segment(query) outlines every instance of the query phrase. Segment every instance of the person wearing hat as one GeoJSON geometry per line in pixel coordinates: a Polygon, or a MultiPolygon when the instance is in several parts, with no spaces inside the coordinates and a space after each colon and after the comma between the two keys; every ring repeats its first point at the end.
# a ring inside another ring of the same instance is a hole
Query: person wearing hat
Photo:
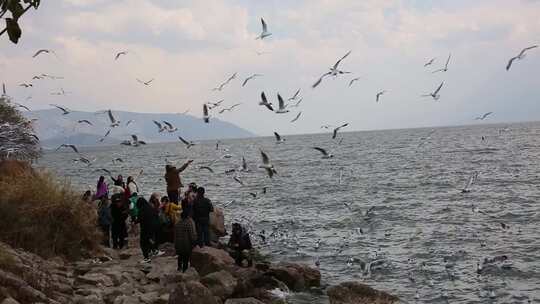
{"type": "Polygon", "coordinates": [[[167,195],[172,203],[178,204],[179,200],[179,196],[182,186],[183,186],[181,182],[180,173],[184,171],[194,160],[189,160],[183,165],[179,168],[167,164],[165,168],[166,172],[164,177],[167,184],[167,195]]]}

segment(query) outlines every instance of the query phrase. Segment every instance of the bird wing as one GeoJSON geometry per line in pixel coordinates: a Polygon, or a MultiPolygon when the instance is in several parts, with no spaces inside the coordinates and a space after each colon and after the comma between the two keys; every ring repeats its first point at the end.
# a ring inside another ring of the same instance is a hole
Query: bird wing
{"type": "Polygon", "coordinates": [[[37,57],[39,55],[44,52],[48,52],[48,51],[44,49],[41,49],[37,51],[33,56],[33,58],[37,57]]]}
{"type": "Polygon", "coordinates": [[[247,78],[246,78],[243,83],[242,86],[243,88],[246,84],[252,77],[251,76],[247,78]]]}
{"type": "Polygon", "coordinates": [[[268,102],[264,92],[261,93],[261,98],[263,102],[263,103],[268,104],[268,102]]]}
{"type": "Polygon", "coordinates": [[[82,123],[86,123],[90,125],[93,125],[90,121],[86,120],[80,120],[77,122],[82,123]]]}
{"type": "Polygon", "coordinates": [[[267,102],[265,105],[270,111],[274,111],[273,107],[269,104],[267,102]]]}
{"type": "Polygon", "coordinates": [[[173,129],[174,128],[172,124],[166,121],[163,121],[163,123],[167,125],[170,129],[173,129]]]}
{"type": "Polygon", "coordinates": [[[485,113],[482,117],[482,119],[484,119],[493,113],[494,112],[489,112],[485,113]]]}
{"type": "Polygon", "coordinates": [[[154,124],[161,130],[162,128],[162,124],[155,120],[153,120],[154,124]]]}
{"type": "Polygon", "coordinates": [[[538,46],[539,45],[534,45],[523,49],[520,53],[518,57],[522,57],[525,53],[527,51],[531,49],[537,48],[538,46]]]}
{"type": "Polygon", "coordinates": [[[274,135],[277,141],[281,141],[281,136],[276,132],[274,132],[274,135]]]}
{"type": "Polygon", "coordinates": [[[112,129],[109,129],[104,136],[105,137],[106,137],[110,134],[111,130],[112,129]]]}
{"type": "Polygon", "coordinates": [[[189,146],[191,144],[188,142],[180,136],[178,136],[179,140],[181,141],[185,144],[189,146]]]}
{"type": "Polygon", "coordinates": [[[79,153],[79,152],[76,146],[71,144],[65,146],[71,148],[74,152],[79,153]]]}
{"type": "Polygon", "coordinates": [[[263,32],[267,32],[267,25],[263,18],[261,18],[261,20],[263,32]]]}
{"type": "Polygon", "coordinates": [[[154,81],[154,78],[152,78],[152,79],[144,83],[145,84],[147,85],[154,81]]]}
{"type": "Polygon", "coordinates": [[[206,104],[204,104],[203,107],[203,114],[205,117],[208,116],[208,108],[206,104]]]}
{"type": "Polygon", "coordinates": [[[441,89],[444,84],[444,81],[443,81],[434,92],[433,95],[437,95],[438,93],[441,89]]]}
{"type": "Polygon", "coordinates": [[[331,73],[332,72],[328,72],[324,74],[312,85],[312,88],[316,88],[322,81],[324,77],[330,75],[331,73]]]}
{"type": "Polygon", "coordinates": [[[264,164],[268,165],[270,162],[270,160],[266,153],[261,150],[260,153],[261,151],[261,155],[263,163],[264,164]]]}
{"type": "Polygon", "coordinates": [[[295,118],[291,121],[291,123],[297,121],[302,113],[303,112],[299,112],[295,118]]]}
{"type": "Polygon", "coordinates": [[[283,99],[280,95],[279,93],[277,94],[278,100],[279,109],[285,109],[285,104],[283,99]]]}
{"type": "Polygon", "coordinates": [[[64,112],[68,112],[67,109],[58,105],[50,104],[50,105],[59,109],[63,111],[64,112]]]}
{"type": "Polygon", "coordinates": [[[296,99],[300,91],[300,89],[298,89],[292,97],[287,100],[292,100],[296,99]]]}
{"type": "Polygon", "coordinates": [[[138,136],[134,134],[131,135],[131,136],[134,142],[138,142],[138,136]]]}
{"type": "Polygon", "coordinates": [[[345,55],[336,62],[333,67],[334,69],[338,69],[337,68],[341,61],[345,59],[351,52],[352,51],[348,51],[345,55]]]}
{"type": "Polygon", "coordinates": [[[108,115],[110,120],[113,125],[116,121],[113,115],[111,110],[108,110],[108,115]]]}
{"type": "Polygon", "coordinates": [[[450,61],[451,57],[451,52],[448,57],[445,65],[445,69],[449,68],[448,67],[448,65],[450,61]]]}
{"type": "Polygon", "coordinates": [[[237,74],[236,72],[230,76],[225,83],[227,84],[228,83],[234,79],[236,78],[237,74]]]}
{"type": "Polygon", "coordinates": [[[242,104],[240,103],[238,103],[233,105],[228,109],[231,110],[240,105],[242,104]]]}
{"type": "Polygon", "coordinates": [[[318,147],[314,147],[312,148],[320,152],[325,156],[329,155],[328,154],[326,150],[322,148],[318,147]]]}
{"type": "Polygon", "coordinates": [[[510,59],[507,64],[506,69],[508,71],[513,63],[518,57],[514,57],[510,59]]]}

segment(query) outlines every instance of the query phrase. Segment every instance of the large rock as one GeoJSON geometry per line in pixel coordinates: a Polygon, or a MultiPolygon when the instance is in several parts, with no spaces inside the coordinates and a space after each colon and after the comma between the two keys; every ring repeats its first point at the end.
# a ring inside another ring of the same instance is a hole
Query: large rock
{"type": "Polygon", "coordinates": [[[288,287],[282,282],[267,273],[262,272],[252,268],[234,268],[231,274],[237,279],[237,285],[233,294],[232,297],[237,298],[255,298],[265,302],[270,302],[274,297],[270,291],[276,289],[288,292],[288,287]]]}
{"type": "Polygon", "coordinates": [[[356,282],[347,282],[328,288],[327,293],[331,304],[388,304],[398,302],[399,298],[382,291],[374,289],[364,284],[356,282]]]}
{"type": "Polygon", "coordinates": [[[201,279],[201,283],[205,285],[208,289],[209,288],[213,295],[218,297],[224,300],[232,295],[237,285],[237,279],[228,272],[223,270],[221,271],[212,273],[207,275],[201,279]]]}
{"type": "Polygon", "coordinates": [[[75,279],[75,285],[87,285],[100,286],[109,287],[114,286],[112,279],[108,276],[104,274],[98,273],[87,273],[87,274],[79,276],[75,279]]]}
{"type": "Polygon", "coordinates": [[[175,288],[174,292],[170,295],[169,300],[169,304],[218,304],[218,303],[208,288],[207,288],[199,282],[193,281],[187,282],[182,282],[175,288]]]}
{"type": "Polygon", "coordinates": [[[262,302],[256,299],[251,297],[252,298],[241,298],[231,299],[227,299],[224,304],[264,304],[264,302],[262,302]]]}
{"type": "Polygon", "coordinates": [[[226,251],[210,247],[206,247],[200,248],[197,247],[192,253],[191,260],[191,264],[198,272],[202,277],[210,273],[217,272],[225,269],[233,265],[234,261],[226,251]]]}
{"type": "Polygon", "coordinates": [[[306,265],[301,264],[285,263],[281,263],[275,266],[271,266],[268,273],[284,283],[291,289],[295,291],[302,291],[310,287],[319,287],[320,285],[321,276],[319,271],[310,267],[306,265]]]}

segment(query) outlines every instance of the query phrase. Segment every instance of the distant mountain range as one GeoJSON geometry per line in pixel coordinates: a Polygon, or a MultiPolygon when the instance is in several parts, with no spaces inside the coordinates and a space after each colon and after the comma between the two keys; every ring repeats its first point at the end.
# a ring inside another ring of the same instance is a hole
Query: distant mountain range
{"type": "Polygon", "coordinates": [[[149,143],[178,141],[178,135],[188,140],[200,140],[223,139],[252,137],[256,135],[231,123],[225,122],[218,119],[211,119],[210,123],[206,124],[199,118],[183,114],[135,113],[136,112],[113,111],[115,118],[121,122],[119,127],[109,128],[110,123],[107,114],[98,114],[91,112],[75,111],[63,116],[61,111],[55,109],[24,112],[29,119],[38,118],[33,124],[43,147],[48,148],[55,147],[63,143],[67,143],[84,146],[93,146],[107,144],[117,144],[124,140],[130,139],[132,134],[136,134],[140,139],[149,143]],[[166,120],[179,130],[171,133],[165,131],[158,134],[158,127],[154,124],[153,120],[160,122],[166,120]],[[110,133],[103,142],[98,142],[110,128],[110,133]],[[79,120],[89,120],[94,125],[89,125],[85,123],[78,123],[79,120]],[[126,124],[129,120],[133,120],[127,127],[126,124]]]}

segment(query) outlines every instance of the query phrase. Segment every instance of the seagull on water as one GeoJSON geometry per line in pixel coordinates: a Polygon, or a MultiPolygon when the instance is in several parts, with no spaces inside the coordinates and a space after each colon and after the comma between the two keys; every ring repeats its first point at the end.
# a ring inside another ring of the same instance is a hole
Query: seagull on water
{"type": "Polygon", "coordinates": [[[324,159],[329,159],[334,157],[334,155],[328,152],[324,149],[319,147],[314,147],[312,148],[322,153],[323,156],[321,157],[324,159]]]}
{"type": "Polygon", "coordinates": [[[335,139],[337,136],[338,131],[342,128],[346,127],[350,124],[346,123],[344,124],[342,124],[342,125],[335,128],[334,128],[333,132],[332,139],[335,139]]]}
{"type": "Polygon", "coordinates": [[[274,167],[271,163],[269,158],[267,154],[264,151],[260,150],[261,155],[263,164],[258,167],[261,168],[265,169],[269,177],[272,178],[274,174],[277,174],[277,172],[274,167]]]}
{"type": "Polygon", "coordinates": [[[271,111],[275,111],[274,110],[272,106],[272,103],[269,103],[266,97],[264,92],[262,92],[261,95],[261,102],[260,100],[259,105],[265,106],[267,108],[271,111]]]}
{"type": "Polygon", "coordinates": [[[386,90],[385,90],[378,92],[376,95],[376,102],[379,102],[380,96],[386,93],[386,90]]]}
{"type": "Polygon", "coordinates": [[[254,74],[250,76],[245,79],[242,85],[243,88],[247,83],[248,81],[254,79],[252,78],[263,76],[262,74],[254,74]]]}
{"type": "Polygon", "coordinates": [[[347,74],[351,72],[347,72],[339,70],[338,67],[341,61],[345,59],[351,52],[352,51],[349,51],[341,58],[335,63],[333,67],[330,68],[330,71],[322,75],[312,86],[312,88],[314,88],[318,86],[322,81],[324,77],[329,76],[334,76],[334,77],[340,74],[347,74]]]}
{"type": "Polygon", "coordinates": [[[288,113],[290,111],[286,109],[286,107],[285,103],[283,99],[280,95],[279,93],[277,94],[278,100],[278,104],[279,108],[275,111],[275,113],[280,114],[288,113]]]}
{"type": "Polygon", "coordinates": [[[62,148],[71,148],[75,153],[79,153],[79,152],[76,146],[72,144],[62,144],[54,151],[57,151],[62,148]]]}
{"type": "Polygon", "coordinates": [[[57,108],[63,112],[62,115],[66,115],[71,113],[71,112],[68,108],[61,106],[53,104],[49,104],[52,106],[57,108]]]}
{"type": "Polygon", "coordinates": [[[154,78],[151,79],[147,81],[143,81],[138,78],[136,78],[137,81],[142,84],[146,86],[149,86],[154,80],[154,78]]]}
{"type": "Polygon", "coordinates": [[[292,120],[291,119],[291,123],[292,123],[296,122],[299,118],[301,116],[302,112],[299,112],[296,117],[292,120]]]}
{"type": "Polygon", "coordinates": [[[300,94],[301,89],[298,89],[292,97],[288,98],[288,101],[292,101],[297,99],[299,96],[299,92],[300,94]]]}
{"type": "Polygon", "coordinates": [[[434,92],[427,94],[422,95],[422,97],[431,97],[435,100],[437,100],[441,97],[438,94],[444,84],[444,80],[437,88],[434,92]]]}
{"type": "Polygon", "coordinates": [[[208,108],[206,104],[204,104],[203,107],[203,120],[205,123],[209,123],[210,119],[209,113],[208,112],[208,108]]]}
{"type": "Polygon", "coordinates": [[[115,119],[111,110],[109,110],[107,111],[110,122],[110,127],[113,128],[120,126],[120,121],[115,119]]]}
{"type": "Polygon", "coordinates": [[[188,149],[195,145],[196,144],[191,141],[188,141],[183,138],[180,136],[178,136],[178,138],[181,142],[185,144],[187,149],[188,149]]]}
{"type": "Polygon", "coordinates": [[[524,59],[527,51],[538,47],[538,45],[532,45],[534,46],[530,46],[523,49],[521,51],[517,56],[511,58],[508,62],[506,68],[507,72],[510,69],[513,63],[516,59],[519,60],[524,59]]]}
{"type": "Polygon", "coordinates": [[[434,71],[432,73],[442,72],[446,72],[448,71],[448,67],[451,57],[451,53],[450,53],[445,64],[445,67],[434,71]]]}
{"type": "Polygon", "coordinates": [[[261,39],[261,40],[267,37],[272,35],[273,34],[269,32],[268,29],[267,25],[263,18],[261,18],[262,31],[260,35],[257,38],[256,36],[256,41],[257,39],[261,39]]]}
{"type": "Polygon", "coordinates": [[[425,66],[423,67],[427,67],[433,64],[436,58],[433,58],[431,59],[423,65],[425,66]]]}
{"type": "Polygon", "coordinates": [[[361,79],[361,77],[355,77],[357,78],[352,78],[354,79],[350,80],[349,85],[349,87],[351,87],[353,83],[361,79]]]}
{"type": "Polygon", "coordinates": [[[481,116],[475,118],[475,120],[484,120],[494,112],[488,112],[486,113],[481,116]]]}
{"type": "Polygon", "coordinates": [[[121,51],[117,53],[115,57],[115,60],[117,60],[121,57],[119,56],[127,55],[128,51],[121,51]]]}
{"type": "Polygon", "coordinates": [[[274,135],[276,139],[276,143],[282,143],[286,141],[287,140],[283,138],[276,132],[274,132],[274,135]]]}
{"type": "Polygon", "coordinates": [[[93,126],[93,125],[89,120],[83,119],[85,120],[78,120],[78,122],[79,124],[84,123],[88,124],[89,125],[93,126]]]}

